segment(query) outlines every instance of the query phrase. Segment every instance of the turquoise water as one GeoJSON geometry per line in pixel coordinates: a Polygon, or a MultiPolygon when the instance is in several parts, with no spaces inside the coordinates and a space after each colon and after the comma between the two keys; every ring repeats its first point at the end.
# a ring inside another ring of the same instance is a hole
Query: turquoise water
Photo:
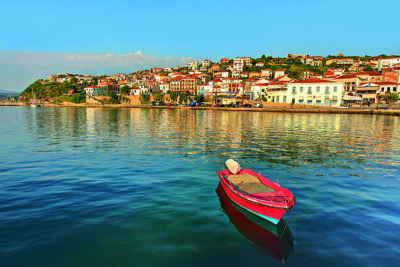
{"type": "Polygon", "coordinates": [[[400,222],[400,127],[399,117],[360,115],[256,113],[244,112],[155,109],[40,108],[14,107],[0,107],[0,266],[276,266],[281,266],[281,262],[272,256],[276,252],[245,235],[248,228],[241,229],[222,211],[220,199],[216,192],[219,181],[215,171],[222,168],[225,159],[234,158],[244,167],[259,172],[292,191],[297,200],[289,225],[292,241],[286,260],[287,266],[398,266],[400,222]]]}

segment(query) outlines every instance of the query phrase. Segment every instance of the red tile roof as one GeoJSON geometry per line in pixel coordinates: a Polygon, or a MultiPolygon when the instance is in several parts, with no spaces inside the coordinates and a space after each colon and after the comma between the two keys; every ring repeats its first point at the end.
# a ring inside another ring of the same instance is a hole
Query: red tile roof
{"type": "Polygon", "coordinates": [[[295,83],[334,83],[334,81],[327,80],[315,78],[310,79],[306,80],[292,82],[295,83]]]}

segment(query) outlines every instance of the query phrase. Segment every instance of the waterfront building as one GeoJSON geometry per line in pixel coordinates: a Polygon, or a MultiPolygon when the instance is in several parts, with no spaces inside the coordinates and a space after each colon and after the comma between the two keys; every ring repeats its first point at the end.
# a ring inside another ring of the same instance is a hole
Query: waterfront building
{"type": "Polygon", "coordinates": [[[377,103],[382,97],[383,96],[391,93],[395,93],[399,94],[398,88],[397,87],[397,83],[389,82],[370,82],[366,83],[360,83],[360,84],[356,89],[356,95],[361,99],[366,102],[373,103],[377,103]]]}
{"type": "Polygon", "coordinates": [[[379,91],[380,87],[378,84],[377,84],[369,82],[365,83],[360,83],[360,84],[356,89],[356,96],[363,100],[365,102],[372,103],[376,103],[377,101],[377,95],[379,91]]]}
{"type": "Polygon", "coordinates": [[[238,78],[225,78],[222,82],[221,87],[222,91],[235,95],[239,94],[239,91],[241,86],[243,82],[242,81],[237,79],[238,78]]]}
{"type": "Polygon", "coordinates": [[[173,92],[183,92],[188,93],[193,95],[197,93],[198,84],[199,85],[200,85],[202,81],[195,75],[190,75],[190,76],[182,78],[183,77],[178,77],[171,80],[170,85],[170,90],[173,92]]]}
{"type": "Polygon", "coordinates": [[[379,86],[378,94],[381,96],[386,94],[395,93],[399,94],[399,91],[397,87],[397,83],[395,82],[376,82],[378,83],[374,83],[379,86]]]}
{"type": "Polygon", "coordinates": [[[271,102],[286,103],[290,103],[301,104],[314,105],[331,106],[338,107],[341,105],[344,92],[344,88],[343,83],[339,83],[334,81],[321,79],[310,79],[306,80],[287,83],[287,91],[278,91],[271,100],[271,102]]]}
{"type": "Polygon", "coordinates": [[[98,87],[100,86],[91,85],[93,86],[89,86],[85,88],[84,88],[86,95],[93,96],[106,95],[107,93],[104,89],[103,87],[98,87]]]}
{"type": "Polygon", "coordinates": [[[269,102],[275,102],[275,101],[277,98],[277,96],[282,99],[283,99],[282,95],[287,95],[287,86],[288,82],[280,81],[275,81],[277,82],[272,82],[268,84],[267,92],[264,96],[267,100],[269,102]]]}
{"type": "Polygon", "coordinates": [[[168,90],[169,92],[170,87],[170,83],[165,81],[161,83],[160,86],[160,90],[161,90],[163,94],[167,94],[168,90]]]}
{"type": "Polygon", "coordinates": [[[98,86],[99,87],[101,88],[104,95],[108,95],[110,91],[111,92],[115,92],[113,93],[118,94],[120,93],[120,86],[117,84],[116,84],[109,82],[101,82],[103,83],[99,83],[98,86]]]}
{"type": "Polygon", "coordinates": [[[267,91],[268,87],[268,83],[256,83],[252,85],[251,86],[251,93],[252,99],[258,99],[266,96],[267,91]]]}
{"type": "Polygon", "coordinates": [[[141,90],[140,89],[139,87],[135,87],[131,89],[130,92],[131,95],[140,95],[141,90]]]}

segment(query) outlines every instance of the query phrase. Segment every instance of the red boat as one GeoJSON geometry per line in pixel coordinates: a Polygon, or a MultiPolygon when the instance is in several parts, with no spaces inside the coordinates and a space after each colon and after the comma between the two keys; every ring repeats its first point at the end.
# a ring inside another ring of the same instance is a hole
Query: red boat
{"type": "Polygon", "coordinates": [[[251,212],[275,224],[277,224],[287,210],[291,209],[294,205],[296,201],[292,193],[288,190],[282,187],[277,183],[273,182],[259,174],[256,173],[249,169],[244,169],[240,170],[240,165],[236,174],[232,174],[231,170],[221,170],[217,171],[222,187],[229,198],[236,204],[250,212],[251,212]]]}

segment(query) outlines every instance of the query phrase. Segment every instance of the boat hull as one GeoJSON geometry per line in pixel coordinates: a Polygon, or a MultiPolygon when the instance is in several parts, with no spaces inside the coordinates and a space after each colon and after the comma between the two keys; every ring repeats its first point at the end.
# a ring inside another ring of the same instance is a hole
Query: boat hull
{"type": "Polygon", "coordinates": [[[254,203],[252,203],[240,197],[233,192],[226,186],[224,182],[221,182],[223,188],[225,192],[232,201],[239,206],[244,209],[256,215],[273,223],[273,224],[277,224],[281,218],[282,218],[286,211],[286,210],[282,209],[274,208],[254,203]]]}
{"type": "Polygon", "coordinates": [[[273,193],[265,193],[270,197],[278,197],[272,201],[267,198],[257,198],[257,194],[244,194],[236,190],[224,176],[227,175],[226,171],[217,171],[223,189],[229,198],[236,204],[242,208],[274,224],[277,224],[286,212],[288,210],[295,204],[295,199],[291,193],[286,189],[281,187],[277,184],[260,175],[255,173],[248,169],[240,171],[243,173],[250,174],[259,179],[264,184],[275,190],[273,193]]]}

